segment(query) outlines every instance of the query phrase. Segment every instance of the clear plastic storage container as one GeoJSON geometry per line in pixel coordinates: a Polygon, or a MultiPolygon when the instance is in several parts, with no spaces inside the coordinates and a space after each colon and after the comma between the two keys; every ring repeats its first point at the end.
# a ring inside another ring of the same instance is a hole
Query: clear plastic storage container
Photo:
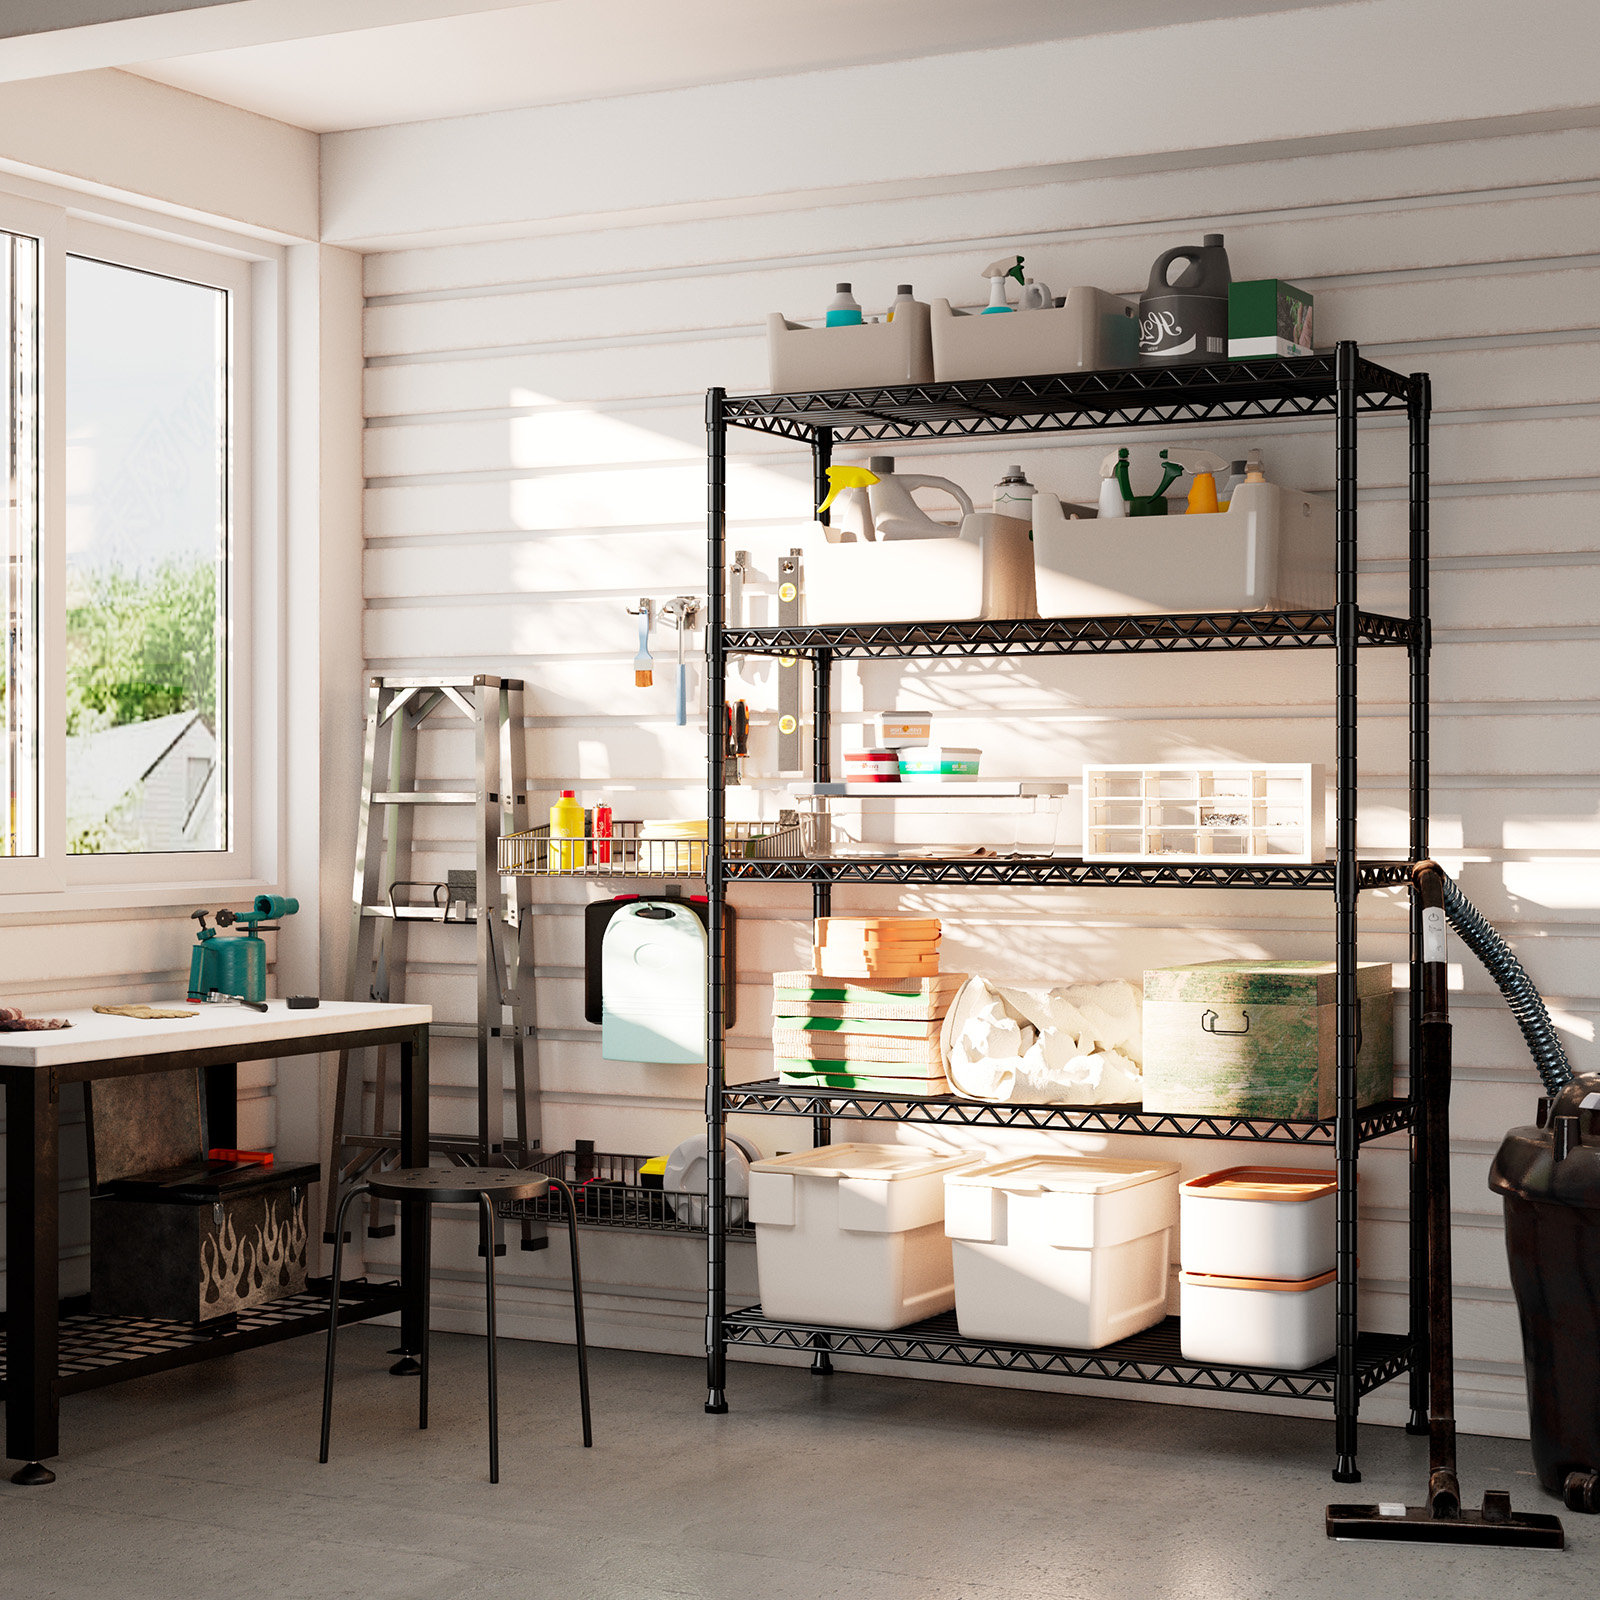
{"type": "Polygon", "coordinates": [[[979,1158],[906,1145],[853,1143],[826,1146],[751,1164],[748,1214],[755,1227],[761,1303],[766,1314],[777,1319],[885,1330],[901,1327],[950,1309],[955,1299],[950,1242],[944,1234],[944,1175],[974,1164],[979,1158]]]}
{"type": "Polygon", "coordinates": [[[957,1317],[962,1336],[1096,1349],[1159,1322],[1166,1316],[1172,1231],[1178,1222],[1177,1166],[1173,1163],[1040,1154],[981,1166],[945,1177],[945,1230],[953,1242],[957,1317]]]}

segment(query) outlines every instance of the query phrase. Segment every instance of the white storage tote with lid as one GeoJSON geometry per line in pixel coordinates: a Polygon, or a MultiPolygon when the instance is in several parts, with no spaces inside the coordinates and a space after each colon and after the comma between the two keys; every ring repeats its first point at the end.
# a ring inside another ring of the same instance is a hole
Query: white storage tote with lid
{"type": "Polygon", "coordinates": [[[1205,1275],[1184,1270],[1181,1274],[1181,1352],[1185,1359],[1210,1364],[1302,1370],[1326,1360],[1335,1353],[1335,1271],[1300,1280],[1205,1275]]]}
{"type": "Polygon", "coordinates": [[[1334,1267],[1336,1258],[1336,1177],[1331,1171],[1238,1166],[1191,1179],[1180,1185],[1182,1267],[1188,1272],[1235,1277],[1296,1280],[1315,1278],[1334,1267]]]}
{"type": "Polygon", "coordinates": [[[1172,1230],[1178,1223],[1177,1165],[1167,1162],[1043,1154],[984,1164],[945,1177],[945,1230],[954,1243],[957,1320],[963,1337],[1094,1348],[1134,1334],[1166,1317],[1172,1230]]]}
{"type": "Polygon", "coordinates": [[[975,1164],[978,1157],[898,1144],[848,1143],[821,1147],[751,1164],[748,1214],[756,1232],[758,1278],[764,1313],[779,1320],[837,1324],[879,1330],[895,1329],[950,1309],[954,1303],[951,1246],[944,1233],[944,1175],[975,1164]]]}

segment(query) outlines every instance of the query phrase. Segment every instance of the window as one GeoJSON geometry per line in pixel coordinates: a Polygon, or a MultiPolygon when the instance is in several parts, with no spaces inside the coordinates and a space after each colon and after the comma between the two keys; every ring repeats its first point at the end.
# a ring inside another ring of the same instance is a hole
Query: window
{"type": "Polygon", "coordinates": [[[227,845],[226,785],[228,740],[229,296],[223,289],[71,254],[65,267],[66,607],[66,820],[68,852],[90,854],[225,850],[227,845]],[[197,763],[220,774],[204,807],[190,775],[197,763]]]}
{"type": "MultiPolygon", "coordinates": [[[[256,611],[275,615],[279,580],[270,562],[255,578],[250,531],[251,344],[256,274],[276,285],[275,268],[219,241],[216,249],[73,215],[64,207],[0,193],[0,452],[8,482],[8,518],[0,534],[4,563],[4,649],[0,677],[0,895],[66,892],[69,904],[100,904],[114,886],[155,901],[258,879],[252,819],[276,815],[277,673],[265,671],[257,704],[251,638],[261,637],[275,662],[275,632],[255,627],[256,611]]],[[[262,329],[275,326],[274,300],[267,298],[262,329]]]]}
{"type": "Polygon", "coordinates": [[[0,700],[3,704],[3,746],[0,750],[0,801],[6,808],[0,820],[0,856],[34,856],[38,849],[38,580],[37,576],[39,524],[37,419],[38,411],[38,242],[13,234],[0,234],[0,338],[3,342],[3,390],[0,394],[0,424],[7,488],[7,515],[4,533],[4,659],[0,666],[0,700]]]}

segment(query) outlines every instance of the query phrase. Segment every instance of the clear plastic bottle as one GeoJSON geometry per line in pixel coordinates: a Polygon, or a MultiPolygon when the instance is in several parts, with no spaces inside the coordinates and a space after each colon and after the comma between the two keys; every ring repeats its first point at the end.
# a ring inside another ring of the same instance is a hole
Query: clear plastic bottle
{"type": "Polygon", "coordinates": [[[851,282],[836,283],[836,295],[826,311],[826,327],[862,325],[863,321],[862,309],[853,296],[851,282]]]}

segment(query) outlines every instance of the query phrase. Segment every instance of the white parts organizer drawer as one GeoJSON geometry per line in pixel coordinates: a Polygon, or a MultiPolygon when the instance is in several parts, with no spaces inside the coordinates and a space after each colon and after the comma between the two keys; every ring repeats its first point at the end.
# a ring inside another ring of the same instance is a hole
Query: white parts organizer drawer
{"type": "Polygon", "coordinates": [[[779,313],[768,314],[769,380],[772,393],[812,392],[860,387],[905,385],[932,381],[934,373],[928,307],[917,302],[888,322],[815,328],[793,323],[779,313]]]}
{"type": "Polygon", "coordinates": [[[906,1145],[841,1144],[755,1162],[750,1171],[749,1217],[756,1230],[759,1286],[764,1312],[780,1320],[840,1324],[879,1330],[897,1328],[950,1309],[955,1302],[950,1243],[944,1234],[944,1174],[975,1164],[978,1158],[906,1145]]]}
{"type": "Polygon", "coordinates": [[[945,1177],[945,1231],[953,1239],[957,1319],[962,1336],[1094,1349],[1149,1327],[1166,1315],[1172,1231],[1177,1222],[1177,1167],[1173,1163],[1042,1155],[987,1164],[945,1177]]]}
{"type": "Polygon", "coordinates": [[[1060,308],[988,314],[955,310],[945,298],[931,301],[933,375],[937,381],[975,380],[1131,366],[1138,355],[1137,309],[1133,301],[1087,285],[1069,289],[1060,308]]]}
{"type": "Polygon", "coordinates": [[[1181,1261],[1185,1271],[1213,1276],[1305,1280],[1333,1269],[1336,1258],[1336,1181],[1334,1172],[1298,1169],[1235,1167],[1191,1179],[1180,1185],[1181,1261]]]}
{"type": "Polygon", "coordinates": [[[1162,763],[1085,766],[1083,790],[1083,858],[1130,862],[1156,856],[1224,863],[1315,863],[1326,859],[1324,771],[1319,764],[1162,763]]]}
{"type": "Polygon", "coordinates": [[[1041,617],[1122,615],[1331,608],[1335,600],[1335,528],[1333,503],[1329,499],[1270,484],[1240,485],[1226,512],[1187,515],[1179,499],[1168,516],[1109,519],[1068,517],[1058,497],[1041,490],[1033,500],[1037,600],[1041,617]]]}

